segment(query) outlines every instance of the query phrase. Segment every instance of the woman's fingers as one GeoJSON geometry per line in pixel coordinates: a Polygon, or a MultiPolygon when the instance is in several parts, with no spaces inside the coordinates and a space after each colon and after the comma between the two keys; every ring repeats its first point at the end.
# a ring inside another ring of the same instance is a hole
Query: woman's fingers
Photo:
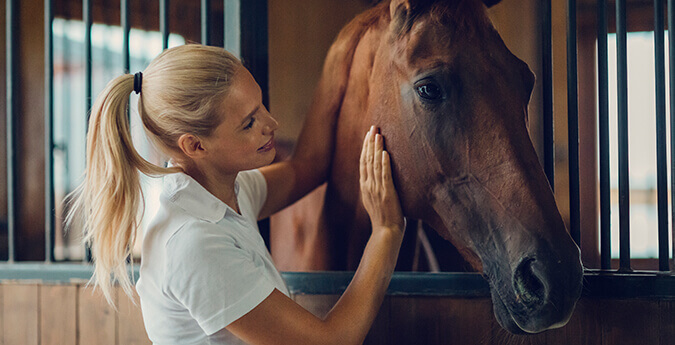
{"type": "Polygon", "coordinates": [[[403,217],[397,193],[393,183],[390,158],[388,154],[384,149],[384,137],[378,133],[376,128],[371,127],[364,140],[360,161],[360,178],[362,202],[368,213],[374,227],[402,230],[403,217]]]}
{"type": "Polygon", "coordinates": [[[370,132],[371,131],[368,131],[365,136],[360,157],[359,165],[360,173],[360,181],[362,185],[365,181],[367,176],[367,166],[366,161],[367,143],[369,138],[370,132]]]}
{"type": "Polygon", "coordinates": [[[373,174],[373,167],[374,145],[375,135],[376,131],[374,126],[372,126],[366,141],[366,169],[367,173],[366,180],[371,182],[374,177],[373,174]]]}
{"type": "Polygon", "coordinates": [[[391,174],[391,166],[390,159],[389,155],[387,151],[383,151],[381,157],[382,157],[381,161],[382,169],[381,176],[384,189],[389,189],[394,190],[394,186],[393,181],[391,174]]]}
{"type": "Polygon", "coordinates": [[[374,149],[373,160],[373,177],[376,188],[378,191],[381,187],[382,183],[381,179],[382,177],[382,167],[381,160],[383,149],[383,136],[379,134],[376,134],[375,137],[374,149]]]}

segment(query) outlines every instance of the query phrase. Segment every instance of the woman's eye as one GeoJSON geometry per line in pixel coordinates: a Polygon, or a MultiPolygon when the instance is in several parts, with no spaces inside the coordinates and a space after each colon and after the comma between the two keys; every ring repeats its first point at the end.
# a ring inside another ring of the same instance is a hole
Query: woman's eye
{"type": "Polygon", "coordinates": [[[252,117],[249,122],[244,128],[244,129],[248,129],[252,128],[252,127],[254,123],[255,119],[252,117]]]}
{"type": "Polygon", "coordinates": [[[416,91],[419,96],[425,100],[432,101],[437,101],[441,100],[443,96],[442,91],[439,85],[432,81],[425,80],[419,83],[415,86],[416,91]]]}

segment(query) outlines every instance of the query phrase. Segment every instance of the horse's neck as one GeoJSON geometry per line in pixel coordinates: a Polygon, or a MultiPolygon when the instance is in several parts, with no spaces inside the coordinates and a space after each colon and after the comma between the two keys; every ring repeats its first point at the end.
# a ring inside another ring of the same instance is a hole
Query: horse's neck
{"type": "MultiPolygon", "coordinates": [[[[363,139],[367,130],[371,125],[375,125],[367,112],[369,77],[375,50],[379,44],[381,18],[388,17],[388,6],[381,4],[361,14],[343,28],[330,50],[326,60],[327,65],[323,72],[325,80],[330,80],[334,69],[330,65],[344,66],[349,65],[349,77],[341,104],[339,117],[337,123],[334,154],[319,227],[329,234],[329,246],[334,249],[333,269],[352,269],[356,267],[366,241],[370,234],[370,223],[367,214],[360,201],[359,190],[359,156],[363,139]]],[[[318,95],[328,97],[335,92],[318,95]]],[[[338,85],[333,85],[331,90],[338,89],[338,85]]]]}

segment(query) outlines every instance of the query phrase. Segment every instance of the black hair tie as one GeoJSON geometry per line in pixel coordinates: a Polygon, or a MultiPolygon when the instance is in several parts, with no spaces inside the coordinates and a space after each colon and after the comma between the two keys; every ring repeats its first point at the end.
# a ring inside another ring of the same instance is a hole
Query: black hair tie
{"type": "Polygon", "coordinates": [[[133,91],[137,94],[138,94],[141,92],[142,80],[142,72],[137,72],[134,76],[134,87],[133,91]]]}

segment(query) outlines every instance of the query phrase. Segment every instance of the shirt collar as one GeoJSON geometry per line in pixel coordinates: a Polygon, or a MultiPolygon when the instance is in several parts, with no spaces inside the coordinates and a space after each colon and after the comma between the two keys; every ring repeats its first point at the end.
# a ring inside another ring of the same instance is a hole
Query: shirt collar
{"type": "MultiPolygon", "coordinates": [[[[169,200],[183,209],[189,214],[198,218],[214,223],[219,221],[226,216],[227,212],[236,213],[230,207],[212,194],[190,176],[184,173],[172,173],[164,176],[163,183],[164,187],[163,192],[169,200]]],[[[235,180],[235,196],[238,196],[239,186],[235,180]]]]}

